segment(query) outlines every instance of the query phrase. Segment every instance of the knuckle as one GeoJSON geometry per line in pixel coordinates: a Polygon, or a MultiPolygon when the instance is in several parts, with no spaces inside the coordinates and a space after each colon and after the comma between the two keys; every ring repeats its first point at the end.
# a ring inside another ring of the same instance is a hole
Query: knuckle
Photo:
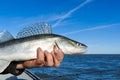
{"type": "Polygon", "coordinates": [[[35,63],[39,65],[40,65],[44,63],[44,61],[42,60],[40,60],[35,63]]]}
{"type": "Polygon", "coordinates": [[[38,53],[42,52],[41,48],[37,48],[37,53],[38,53]]]}

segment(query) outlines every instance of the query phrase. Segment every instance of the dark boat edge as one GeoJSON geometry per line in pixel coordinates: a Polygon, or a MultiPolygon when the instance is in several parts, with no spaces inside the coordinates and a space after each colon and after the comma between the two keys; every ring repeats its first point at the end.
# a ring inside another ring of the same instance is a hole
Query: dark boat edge
{"type": "Polygon", "coordinates": [[[34,74],[27,70],[23,71],[34,80],[42,80],[34,74]]]}

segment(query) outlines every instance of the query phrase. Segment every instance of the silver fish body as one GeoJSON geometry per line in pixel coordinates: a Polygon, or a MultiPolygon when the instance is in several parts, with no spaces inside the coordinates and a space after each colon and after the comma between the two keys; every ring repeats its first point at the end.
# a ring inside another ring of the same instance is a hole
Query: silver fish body
{"type": "Polygon", "coordinates": [[[36,58],[37,55],[36,50],[39,46],[44,52],[44,50],[48,50],[50,53],[53,49],[55,45],[56,46],[60,48],[63,52],[63,53],[68,54],[74,54],[79,53],[77,54],[83,53],[85,52],[87,47],[86,45],[70,39],[63,36],[58,35],[54,34],[42,34],[40,35],[36,35],[22,38],[18,39],[14,39],[3,43],[0,43],[0,72],[1,72],[9,65],[11,61],[21,61],[28,60],[36,58]]]}

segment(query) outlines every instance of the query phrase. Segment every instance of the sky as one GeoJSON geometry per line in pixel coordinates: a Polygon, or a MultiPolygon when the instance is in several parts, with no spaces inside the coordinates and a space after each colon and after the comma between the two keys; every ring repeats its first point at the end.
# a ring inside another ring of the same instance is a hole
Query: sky
{"type": "Polygon", "coordinates": [[[119,54],[120,52],[120,5],[120,0],[0,0],[0,32],[4,30],[7,30],[15,37],[18,32],[23,28],[28,25],[38,22],[46,22],[52,26],[53,33],[63,35],[67,37],[85,44],[88,46],[87,53],[85,54],[119,54]]]}

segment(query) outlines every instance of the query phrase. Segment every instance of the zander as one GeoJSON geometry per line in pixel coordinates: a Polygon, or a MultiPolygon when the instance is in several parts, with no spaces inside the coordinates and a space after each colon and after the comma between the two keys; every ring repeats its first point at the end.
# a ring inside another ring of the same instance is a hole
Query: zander
{"type": "Polygon", "coordinates": [[[60,48],[63,52],[63,53],[68,54],[78,54],[83,53],[85,52],[87,47],[86,45],[81,43],[68,38],[60,35],[49,33],[48,33],[50,29],[51,28],[43,27],[43,26],[41,27],[41,25],[37,25],[37,26],[28,27],[24,29],[18,34],[18,38],[14,39],[10,33],[6,31],[5,31],[1,33],[0,34],[0,39],[1,37],[0,42],[1,42],[0,45],[0,72],[4,71],[5,68],[9,65],[11,61],[21,61],[28,60],[36,58],[37,55],[36,50],[39,46],[43,51],[46,50],[50,52],[55,48],[53,47],[56,47],[60,48]],[[41,33],[41,29],[42,27],[42,31],[45,33],[41,33]],[[29,34],[25,36],[24,35],[24,34],[29,34]],[[30,35],[33,34],[35,35],[30,35]]]}

